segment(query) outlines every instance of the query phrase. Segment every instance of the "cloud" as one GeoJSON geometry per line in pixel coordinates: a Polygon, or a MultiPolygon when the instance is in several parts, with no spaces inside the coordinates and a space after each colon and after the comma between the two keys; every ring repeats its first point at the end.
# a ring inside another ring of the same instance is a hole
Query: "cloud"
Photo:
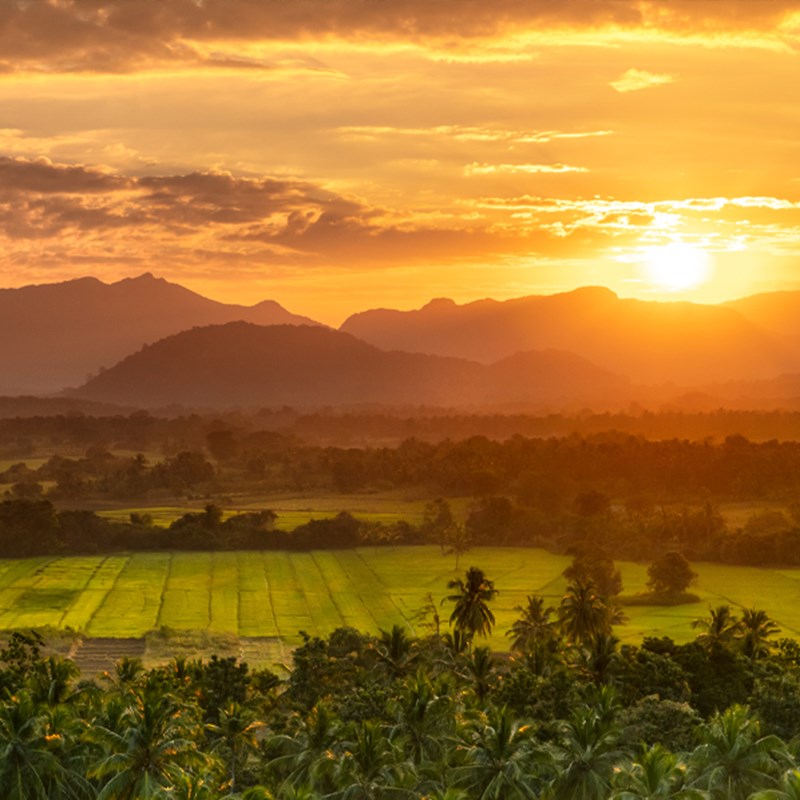
{"type": "MultiPolygon", "coordinates": [[[[712,243],[770,241],[788,251],[797,246],[796,230],[800,229],[800,203],[773,196],[699,197],[644,202],[603,197],[577,198],[526,195],[463,200],[454,207],[406,211],[376,206],[312,180],[290,176],[243,176],[221,171],[198,171],[181,174],[131,176],[86,165],[61,164],[45,159],[0,158],[0,272],[30,273],[58,264],[100,268],[113,264],[166,265],[173,270],[225,274],[230,270],[285,270],[297,273],[319,269],[377,272],[419,265],[453,265],[460,262],[487,263],[506,257],[593,258],[612,247],[630,249],[663,237],[703,228],[712,243]]],[[[563,172],[566,165],[474,165],[479,169],[563,172]]]]}
{"type": "Polygon", "coordinates": [[[675,77],[668,74],[658,74],[631,68],[614,81],[608,84],[618,92],[623,93],[631,92],[671,83],[675,81],[675,77]]]}
{"type": "Polygon", "coordinates": [[[57,165],[45,157],[34,159],[0,157],[0,195],[18,191],[45,193],[93,193],[114,191],[125,188],[130,185],[130,181],[124,177],[96,169],[80,166],[57,165]]]}
{"type": "MultiPolygon", "coordinates": [[[[584,31],[596,41],[603,31],[703,35],[718,42],[723,35],[753,34],[780,45],[797,34],[792,15],[797,11],[795,0],[609,0],[571,0],[559,3],[552,0],[496,0],[491,4],[476,0],[393,0],[387,3],[368,0],[163,0],[156,2],[123,2],[108,0],[5,0],[0,6],[0,71],[120,73],[178,65],[189,69],[206,66],[222,69],[271,70],[285,68],[281,60],[270,57],[275,45],[342,40],[365,46],[382,42],[403,42],[458,51],[460,40],[472,43],[569,31],[584,31]],[[248,44],[272,45],[263,52],[248,52],[248,44]]],[[[300,62],[291,68],[316,69],[311,62],[300,62]]]]}
{"type": "Polygon", "coordinates": [[[536,131],[528,131],[475,126],[452,125],[435,126],[428,128],[360,125],[362,126],[342,126],[336,129],[339,134],[345,138],[357,141],[368,141],[391,137],[438,138],[469,142],[496,142],[512,144],[543,144],[558,140],[593,138],[609,136],[613,134],[613,130],[565,131],[552,130],[536,131]]]}
{"type": "Polygon", "coordinates": [[[528,174],[547,173],[551,174],[572,173],[584,173],[589,171],[585,168],[558,163],[552,164],[490,164],[473,162],[465,167],[464,172],[466,176],[501,174],[528,174]]]}

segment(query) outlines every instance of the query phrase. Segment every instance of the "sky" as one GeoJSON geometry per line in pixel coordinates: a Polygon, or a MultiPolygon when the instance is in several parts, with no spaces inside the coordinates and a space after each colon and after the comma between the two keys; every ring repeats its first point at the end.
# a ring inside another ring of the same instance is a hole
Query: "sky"
{"type": "Polygon", "coordinates": [[[623,297],[717,302],[757,292],[800,288],[800,4],[792,0],[181,0],[3,0],[0,4],[0,286],[13,287],[92,275],[109,282],[148,271],[219,300],[251,304],[266,298],[331,325],[370,307],[414,308],[443,295],[460,302],[566,291],[582,285],[606,285],[623,297]]]}

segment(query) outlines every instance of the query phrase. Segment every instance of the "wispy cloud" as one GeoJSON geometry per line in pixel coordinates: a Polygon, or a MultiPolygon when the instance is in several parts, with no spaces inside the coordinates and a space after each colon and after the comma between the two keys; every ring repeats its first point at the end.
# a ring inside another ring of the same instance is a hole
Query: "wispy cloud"
{"type": "Polygon", "coordinates": [[[506,163],[496,164],[481,163],[473,162],[465,167],[464,172],[466,176],[501,174],[528,174],[547,173],[551,174],[572,173],[584,173],[588,171],[586,168],[558,163],[552,164],[510,164],[506,163]]]}
{"type": "Polygon", "coordinates": [[[337,129],[338,133],[347,138],[358,140],[375,140],[381,138],[396,136],[403,137],[440,137],[458,141],[471,142],[499,142],[513,144],[543,144],[558,140],[583,139],[609,136],[613,134],[612,130],[566,131],[553,130],[535,131],[512,130],[478,126],[446,125],[433,126],[429,128],[413,127],[363,126],[342,126],[337,129]]]}
{"type": "Polygon", "coordinates": [[[634,68],[631,68],[610,84],[617,92],[624,93],[641,90],[671,83],[675,81],[675,76],[668,74],[658,74],[634,68]]]}

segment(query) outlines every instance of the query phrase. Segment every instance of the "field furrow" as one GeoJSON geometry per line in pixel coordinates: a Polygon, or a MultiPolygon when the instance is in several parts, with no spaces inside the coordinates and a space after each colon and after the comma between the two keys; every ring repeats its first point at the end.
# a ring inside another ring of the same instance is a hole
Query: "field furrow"
{"type": "Polygon", "coordinates": [[[238,568],[237,554],[230,552],[217,552],[212,554],[209,630],[216,632],[238,633],[239,600],[238,568]]]}
{"type": "Polygon", "coordinates": [[[94,616],[100,608],[129,560],[129,556],[109,556],[99,563],[78,596],[63,616],[60,622],[60,627],[70,627],[76,630],[85,630],[94,616]]]}
{"type": "Polygon", "coordinates": [[[243,636],[280,636],[270,595],[270,586],[263,554],[255,552],[239,552],[237,556],[239,579],[239,610],[238,620],[239,634],[243,636]]]}
{"type": "Polygon", "coordinates": [[[394,624],[408,626],[408,620],[404,613],[368,561],[364,558],[359,550],[337,551],[336,556],[342,568],[357,589],[359,597],[368,609],[380,629],[389,631],[394,624]]]}
{"type": "Polygon", "coordinates": [[[16,613],[8,621],[10,627],[23,628],[34,628],[49,625],[65,627],[64,618],[75,603],[79,601],[87,586],[102,564],[103,558],[92,557],[69,557],[52,559],[38,568],[34,573],[25,575],[16,583],[22,590],[15,599],[13,606],[16,613]]]}
{"type": "Polygon", "coordinates": [[[312,623],[311,628],[302,628],[309,634],[323,634],[344,624],[340,611],[333,598],[313,555],[309,553],[294,554],[291,560],[294,570],[294,581],[303,593],[309,612],[309,617],[312,623]]]}
{"type": "Polygon", "coordinates": [[[165,582],[169,571],[170,555],[165,553],[134,553],[129,559],[103,604],[89,623],[86,633],[96,637],[131,637],[140,636],[157,626],[165,582]]]}
{"type": "Polygon", "coordinates": [[[182,630],[201,630],[209,628],[210,618],[210,597],[212,566],[212,554],[207,552],[181,554],[170,559],[169,571],[166,579],[158,621],[159,625],[182,630]]]}
{"type": "Polygon", "coordinates": [[[282,638],[289,640],[298,638],[300,629],[311,632],[315,627],[303,589],[298,583],[293,563],[295,554],[283,552],[273,552],[268,554],[266,565],[271,587],[271,597],[279,631],[282,638]]]}
{"type": "Polygon", "coordinates": [[[42,557],[3,563],[8,567],[2,575],[2,590],[0,590],[0,629],[10,629],[15,627],[14,620],[19,612],[19,599],[33,584],[39,571],[56,559],[42,557]]]}
{"type": "Polygon", "coordinates": [[[327,586],[331,596],[341,616],[343,625],[355,627],[360,630],[377,631],[378,623],[363,600],[357,588],[353,584],[336,553],[329,551],[314,551],[313,556],[323,579],[323,585],[327,586]]]}

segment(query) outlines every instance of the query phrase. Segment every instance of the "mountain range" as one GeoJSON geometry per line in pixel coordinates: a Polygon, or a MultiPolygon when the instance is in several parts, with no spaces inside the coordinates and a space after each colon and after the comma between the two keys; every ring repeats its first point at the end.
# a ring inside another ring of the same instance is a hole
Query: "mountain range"
{"type": "Polygon", "coordinates": [[[14,344],[0,349],[0,394],[47,393],[84,383],[88,374],[111,366],[143,345],[198,325],[220,324],[231,321],[244,320],[263,325],[280,324],[317,324],[308,318],[292,314],[275,302],[267,299],[252,306],[229,305],[206,298],[183,287],[148,274],[107,284],[90,277],[63,282],[0,290],[0,341],[14,344]]]}
{"type": "Polygon", "coordinates": [[[771,407],[780,407],[786,398],[797,404],[800,369],[800,291],[762,294],[719,305],[622,299],[603,287],[587,287],[555,295],[523,297],[505,301],[483,300],[461,305],[442,297],[414,311],[374,309],[352,315],[337,332],[268,300],[248,306],[219,303],[174,284],[148,274],[110,284],[91,278],[0,291],[0,335],[9,346],[0,349],[0,394],[52,394],[70,386],[82,388],[72,396],[131,405],[294,404],[306,407],[328,404],[402,403],[453,405],[563,404],[644,401],[649,405],[694,391],[709,405],[731,399],[754,406],[767,399],[771,407]]]}
{"type": "Polygon", "coordinates": [[[384,349],[396,349],[468,358],[489,362],[524,350],[554,349],[577,353],[602,367],[631,377],[636,383],[676,383],[686,385],[737,378],[765,379],[800,366],[800,360],[783,336],[765,329],[732,305],[704,305],[686,302],[658,302],[623,299],[603,287],[586,287],[570,292],[547,296],[529,296],[505,301],[481,300],[461,306],[444,299],[434,300],[419,310],[401,311],[378,309],[356,314],[347,319],[340,329],[384,349]]]}

